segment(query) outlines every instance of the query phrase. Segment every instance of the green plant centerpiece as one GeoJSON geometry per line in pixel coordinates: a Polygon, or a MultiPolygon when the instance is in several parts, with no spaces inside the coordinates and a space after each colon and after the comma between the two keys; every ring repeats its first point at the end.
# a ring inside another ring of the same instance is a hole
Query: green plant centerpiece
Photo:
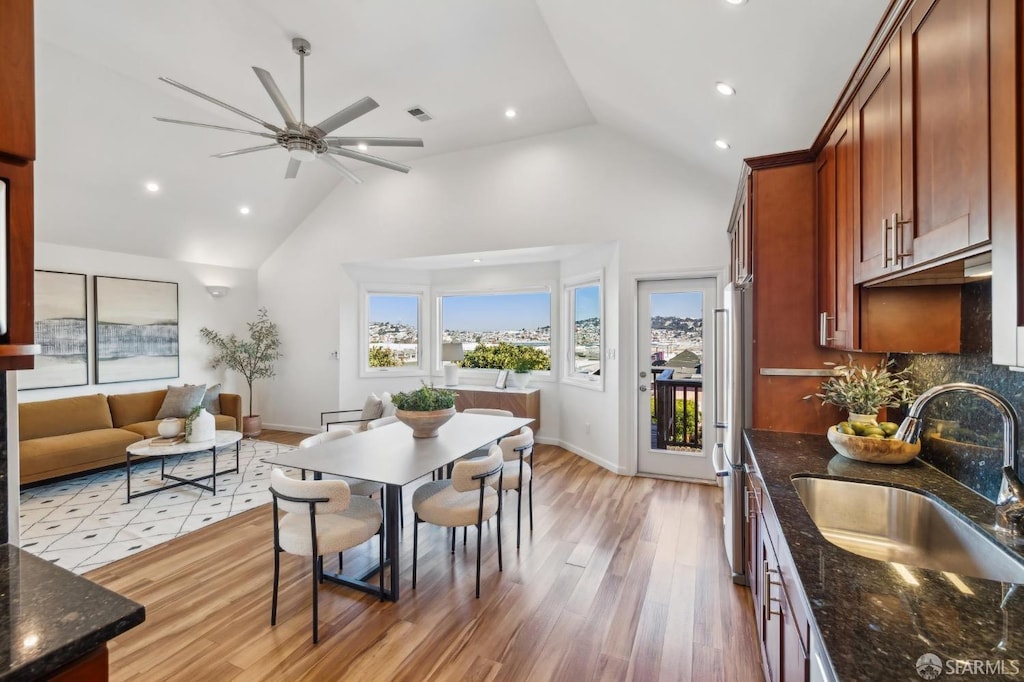
{"type": "Polygon", "coordinates": [[[256,380],[275,377],[274,362],[283,356],[279,351],[281,344],[279,332],[276,324],[270,320],[267,310],[264,306],[258,310],[256,321],[247,323],[249,335],[249,339],[242,339],[233,334],[223,335],[206,327],[200,330],[201,337],[216,350],[210,365],[215,369],[223,365],[242,374],[248,387],[249,397],[249,412],[243,419],[242,432],[248,436],[258,435],[261,431],[261,418],[253,412],[253,385],[256,380]]]}
{"type": "Polygon", "coordinates": [[[186,440],[191,439],[193,431],[193,425],[203,408],[202,404],[198,404],[192,408],[186,418],[185,417],[184,428],[185,436],[186,440]]]}
{"type": "Polygon", "coordinates": [[[815,395],[825,404],[830,404],[849,410],[849,419],[829,428],[827,435],[829,441],[840,454],[851,459],[875,463],[902,464],[914,459],[920,451],[920,441],[909,444],[894,438],[899,426],[893,422],[877,422],[877,414],[882,407],[897,407],[911,402],[915,396],[911,383],[911,368],[891,372],[892,361],[883,360],[876,366],[858,365],[850,355],[848,364],[825,363],[833,366],[835,373],[821,384],[821,392],[815,395]]]}
{"type": "Polygon", "coordinates": [[[455,415],[455,400],[457,392],[424,384],[419,388],[412,391],[396,393],[392,397],[392,401],[396,408],[396,418],[413,429],[413,436],[417,438],[429,438],[438,436],[438,429],[455,415]]]}

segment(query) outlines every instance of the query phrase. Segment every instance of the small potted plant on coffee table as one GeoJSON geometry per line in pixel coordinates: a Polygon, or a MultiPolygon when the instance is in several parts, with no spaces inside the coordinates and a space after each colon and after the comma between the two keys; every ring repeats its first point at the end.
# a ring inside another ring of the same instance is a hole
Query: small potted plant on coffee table
{"type": "Polygon", "coordinates": [[[412,391],[396,393],[392,397],[392,401],[396,408],[396,418],[413,429],[413,436],[417,438],[429,438],[438,436],[438,429],[455,415],[455,398],[458,394],[453,391],[423,384],[420,388],[412,391]]]}

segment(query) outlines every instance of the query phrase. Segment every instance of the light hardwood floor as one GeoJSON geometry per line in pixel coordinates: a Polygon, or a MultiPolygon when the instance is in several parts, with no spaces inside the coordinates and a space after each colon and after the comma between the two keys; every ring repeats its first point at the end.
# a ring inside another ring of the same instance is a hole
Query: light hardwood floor
{"type": "MultiPolygon", "coordinates": [[[[282,554],[282,586],[278,625],[269,626],[272,571],[272,532],[269,504],[86,574],[91,579],[146,605],[146,622],[109,643],[112,680],[645,680],[762,680],[749,591],[730,582],[722,546],[720,488],[614,475],[555,446],[538,446],[534,532],[525,529],[521,551],[515,550],[515,492],[506,496],[505,570],[498,574],[494,525],[485,528],[481,599],[474,599],[474,530],[465,549],[459,540],[454,557],[448,552],[445,531],[425,524],[420,530],[420,560],[417,590],[411,590],[411,527],[407,522],[402,540],[402,591],[399,603],[384,603],[340,586],[325,583],[320,592],[320,644],[312,645],[309,560],[282,554]]],[[[376,548],[345,553],[346,570],[370,559],[376,548]]],[[[293,444],[303,435],[266,431],[261,438],[293,444]]]]}

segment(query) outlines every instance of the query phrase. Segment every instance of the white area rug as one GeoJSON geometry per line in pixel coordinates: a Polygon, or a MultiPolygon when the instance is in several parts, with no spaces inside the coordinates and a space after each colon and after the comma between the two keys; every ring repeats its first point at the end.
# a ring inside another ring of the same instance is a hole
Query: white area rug
{"type": "MultiPolygon", "coordinates": [[[[22,549],[77,573],[83,573],[271,501],[268,489],[271,466],[261,460],[295,449],[289,446],[249,439],[241,441],[239,473],[217,475],[217,495],[189,486],[181,486],[126,502],[125,468],[106,471],[26,490],[20,495],[20,537],[22,549]]],[[[167,458],[167,472],[187,478],[211,473],[209,452],[167,458]]],[[[132,464],[132,489],[134,493],[161,486],[159,458],[132,464]]],[[[230,446],[217,453],[218,470],[234,468],[235,447],[230,446]]]]}

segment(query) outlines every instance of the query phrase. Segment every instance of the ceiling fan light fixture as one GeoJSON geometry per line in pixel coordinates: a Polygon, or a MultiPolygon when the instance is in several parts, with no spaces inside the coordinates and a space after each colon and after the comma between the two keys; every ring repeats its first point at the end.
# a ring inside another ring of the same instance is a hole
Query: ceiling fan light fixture
{"type": "Polygon", "coordinates": [[[315,144],[310,139],[297,137],[288,140],[286,146],[290,157],[299,161],[310,161],[316,159],[318,152],[315,144]]]}

